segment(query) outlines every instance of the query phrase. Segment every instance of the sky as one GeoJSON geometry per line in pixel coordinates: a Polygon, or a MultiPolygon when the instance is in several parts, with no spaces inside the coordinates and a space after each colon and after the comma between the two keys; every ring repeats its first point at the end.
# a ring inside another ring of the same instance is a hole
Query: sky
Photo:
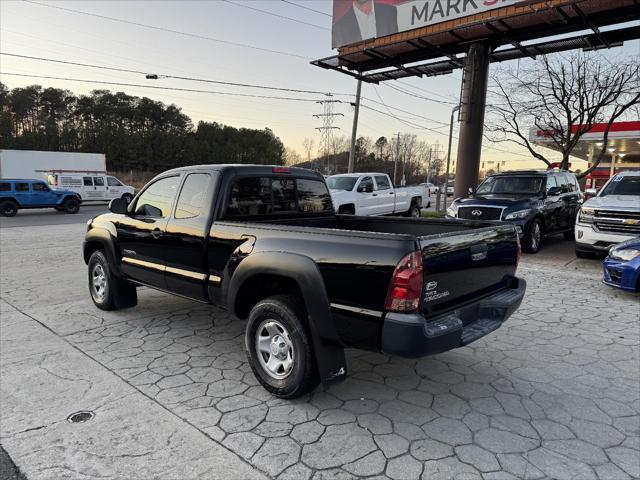
{"type": "MultiPolygon", "coordinates": [[[[333,55],[330,33],[332,4],[331,0],[293,0],[298,6],[282,0],[146,1],[37,1],[1,0],[0,5],[0,50],[4,52],[101,65],[146,72],[334,93],[332,98],[343,102],[335,104],[337,134],[350,136],[353,110],[349,103],[356,88],[356,81],[348,76],[309,65],[311,60],[333,55]],[[112,21],[99,15],[157,26],[188,35],[112,21]],[[80,10],[94,15],[83,15],[50,6],[80,10]],[[295,21],[256,11],[251,7],[291,18],[295,21]]],[[[304,156],[303,138],[312,138],[318,146],[320,120],[312,115],[322,113],[322,106],[313,101],[323,99],[323,94],[303,94],[233,87],[174,79],[147,80],[144,75],[33,61],[4,56],[0,57],[0,80],[10,88],[34,84],[67,89],[77,94],[86,94],[95,89],[106,88],[177,105],[196,123],[202,120],[249,128],[271,128],[284,144],[304,156]],[[5,73],[14,73],[225,92],[305,98],[310,102],[228,96],[219,94],[156,90],[143,87],[100,85],[69,81],[10,76],[5,73]]],[[[459,98],[461,71],[445,76],[405,79],[400,82],[385,82],[378,86],[363,84],[363,103],[383,112],[361,109],[357,136],[390,137],[399,132],[413,133],[430,144],[438,143],[442,152],[446,152],[450,111],[459,98]],[[420,125],[412,128],[384,113],[386,108],[367,99],[386,104],[431,119],[427,120],[396,112],[420,125]],[[430,100],[399,92],[396,86],[430,100]]],[[[514,144],[500,144],[495,151],[485,139],[482,161],[506,161],[505,168],[527,168],[543,166],[539,161],[532,160],[525,149],[514,144]]],[[[616,55],[637,55],[640,51],[640,41],[632,41],[617,49],[616,55]]],[[[451,157],[454,163],[457,145],[454,140],[451,157]]]]}

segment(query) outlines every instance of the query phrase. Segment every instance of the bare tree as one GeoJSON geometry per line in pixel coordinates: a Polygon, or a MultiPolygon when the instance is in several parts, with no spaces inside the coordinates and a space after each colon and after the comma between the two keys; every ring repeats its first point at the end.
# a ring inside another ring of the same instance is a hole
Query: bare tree
{"type": "Polygon", "coordinates": [[[286,146],[284,155],[285,159],[285,165],[289,165],[289,166],[301,163],[302,159],[298,152],[294,149],[286,146]]]}
{"type": "Polygon", "coordinates": [[[516,71],[509,69],[499,71],[493,78],[497,90],[492,91],[493,101],[487,108],[487,137],[493,142],[513,142],[528,149],[532,156],[549,166],[552,162],[538,146],[532,144],[529,129],[536,129],[562,154],[561,169],[568,169],[569,158],[582,136],[597,123],[606,123],[601,147],[590,168],[580,174],[580,179],[597,167],[606,155],[609,130],[614,122],[635,109],[640,101],[640,56],[624,60],[608,61],[601,56],[574,53],[569,58],[544,56],[530,67],[516,71]]]}
{"type": "Polygon", "coordinates": [[[305,137],[302,144],[303,146],[304,151],[306,155],[306,161],[309,162],[311,161],[311,154],[314,149],[315,145],[315,141],[311,138],[305,137]]]}

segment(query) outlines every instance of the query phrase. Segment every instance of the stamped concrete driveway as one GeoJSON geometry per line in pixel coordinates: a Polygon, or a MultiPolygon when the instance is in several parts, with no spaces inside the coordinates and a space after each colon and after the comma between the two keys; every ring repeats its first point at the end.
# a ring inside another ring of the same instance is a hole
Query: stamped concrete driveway
{"type": "MultiPolygon", "coordinates": [[[[82,227],[62,227],[7,229],[1,230],[2,299],[110,373],[148,401],[184,421],[214,445],[224,447],[262,474],[272,478],[322,479],[362,477],[404,479],[491,479],[530,478],[623,479],[640,477],[640,305],[637,297],[614,291],[600,284],[597,263],[544,262],[544,257],[525,256],[519,273],[528,281],[528,291],[521,309],[498,331],[472,345],[437,356],[412,360],[359,351],[348,351],[349,379],[294,401],[276,400],[260,387],[245,360],[242,323],[216,308],[191,303],[141,288],[139,307],[121,312],[102,312],[92,306],[85,288],[85,270],[79,254],[82,227]]],[[[12,415],[3,416],[2,441],[20,469],[25,467],[31,436],[21,440],[10,433],[20,424],[21,405],[11,405],[12,415]]],[[[75,463],[72,470],[89,478],[93,477],[91,470],[75,463]]],[[[33,478],[46,478],[46,465],[31,470],[33,478]]],[[[65,438],[54,437],[55,447],[65,451],[65,438]]],[[[230,477],[244,478],[245,470],[230,477]]]]}

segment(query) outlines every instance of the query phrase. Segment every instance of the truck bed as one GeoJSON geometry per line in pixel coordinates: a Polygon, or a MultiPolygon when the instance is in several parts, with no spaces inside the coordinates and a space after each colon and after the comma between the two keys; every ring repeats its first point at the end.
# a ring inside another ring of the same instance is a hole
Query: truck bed
{"type": "Polygon", "coordinates": [[[487,227],[496,225],[483,222],[467,222],[438,219],[430,219],[426,220],[396,217],[375,217],[343,215],[314,218],[307,217],[301,218],[291,218],[278,220],[270,219],[264,222],[258,222],[280,225],[320,228],[325,229],[393,234],[408,236],[421,237],[466,231],[472,229],[487,227]]]}

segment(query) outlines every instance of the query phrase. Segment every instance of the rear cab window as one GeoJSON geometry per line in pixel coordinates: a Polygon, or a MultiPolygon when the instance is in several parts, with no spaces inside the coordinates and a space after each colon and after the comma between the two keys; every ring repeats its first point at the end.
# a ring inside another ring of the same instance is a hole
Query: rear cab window
{"type": "Polygon", "coordinates": [[[11,184],[7,182],[0,182],[0,192],[4,192],[11,191],[11,184]]]}
{"type": "Polygon", "coordinates": [[[333,213],[333,208],[329,192],[325,184],[321,180],[285,177],[242,177],[234,180],[226,207],[226,218],[236,218],[248,216],[267,216],[283,214],[310,213],[333,213]]]}

